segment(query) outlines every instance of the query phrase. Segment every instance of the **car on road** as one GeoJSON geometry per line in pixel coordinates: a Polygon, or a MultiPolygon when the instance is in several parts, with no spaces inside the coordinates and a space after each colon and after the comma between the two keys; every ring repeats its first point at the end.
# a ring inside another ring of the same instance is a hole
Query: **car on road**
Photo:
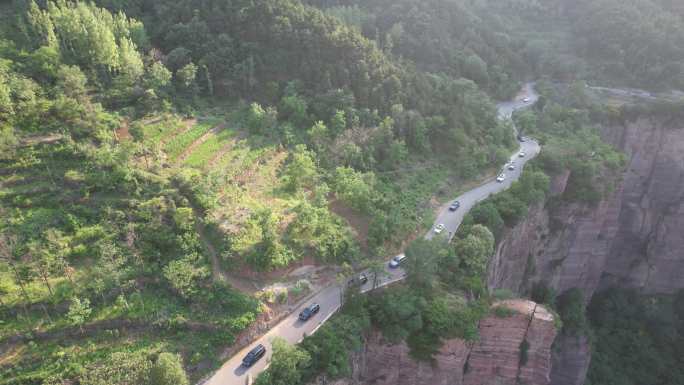
{"type": "Polygon", "coordinates": [[[456,199],[449,207],[449,211],[456,211],[460,206],[460,202],[457,200],[456,199]]]}
{"type": "Polygon", "coordinates": [[[368,277],[365,273],[361,273],[358,277],[354,277],[348,281],[348,285],[351,286],[356,285],[360,286],[364,284],[368,281],[368,277]]]}
{"type": "Polygon", "coordinates": [[[526,153],[524,151],[520,151],[522,152],[519,152],[518,156],[522,158],[526,156],[526,153]]]}
{"type": "Polygon", "coordinates": [[[499,174],[496,179],[497,182],[502,183],[505,179],[505,174],[501,173],[503,174],[499,174]]]}
{"type": "Polygon", "coordinates": [[[402,253],[392,258],[389,263],[389,267],[391,268],[395,268],[399,267],[401,263],[405,260],[406,256],[402,253]]]}
{"type": "Polygon", "coordinates": [[[517,138],[519,142],[523,143],[527,141],[526,140],[524,136],[519,135],[517,138]]]}
{"type": "Polygon", "coordinates": [[[313,303],[301,311],[298,317],[301,321],[305,321],[309,320],[312,316],[318,313],[320,309],[320,305],[316,303],[313,303]]]}
{"type": "Polygon", "coordinates": [[[527,103],[530,102],[530,98],[529,97],[525,97],[524,99],[523,97],[523,102],[527,103]]]}
{"type": "Polygon", "coordinates": [[[250,367],[260,359],[266,353],[266,349],[264,345],[259,344],[247,353],[247,354],[242,361],[242,365],[246,367],[250,367]]]}
{"type": "Polygon", "coordinates": [[[515,163],[511,162],[508,166],[507,169],[512,171],[515,170],[515,163]]]}
{"type": "Polygon", "coordinates": [[[441,224],[436,225],[433,231],[434,231],[435,234],[440,234],[445,229],[445,225],[440,223],[441,224]]]}

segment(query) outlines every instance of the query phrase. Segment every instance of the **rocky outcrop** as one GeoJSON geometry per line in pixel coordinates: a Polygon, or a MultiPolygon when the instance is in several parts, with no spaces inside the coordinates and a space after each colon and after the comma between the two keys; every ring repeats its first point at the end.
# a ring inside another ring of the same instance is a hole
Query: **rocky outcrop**
{"type": "Polygon", "coordinates": [[[495,306],[503,306],[513,310],[513,315],[503,318],[493,315],[483,319],[480,323],[480,341],[473,346],[467,361],[468,367],[463,381],[463,385],[488,385],[492,384],[511,385],[525,384],[530,385],[542,385],[550,383],[551,349],[556,333],[553,316],[542,306],[526,300],[505,301],[495,306]]]}
{"type": "Polygon", "coordinates": [[[412,358],[405,343],[395,344],[386,342],[378,332],[369,339],[354,368],[352,379],[337,382],[336,385],[358,384],[367,385],[476,385],[507,384],[546,385],[550,384],[551,349],[556,333],[553,315],[542,306],[526,300],[508,300],[494,305],[511,309],[511,315],[502,316],[491,315],[480,321],[480,340],[472,344],[459,339],[446,340],[431,363],[418,361],[412,358]],[[521,349],[523,341],[527,341],[526,360],[521,360],[521,349]]]}
{"type": "Polygon", "coordinates": [[[462,339],[447,340],[434,357],[434,364],[418,361],[409,356],[409,348],[404,343],[398,344],[389,344],[383,341],[381,335],[375,334],[367,345],[367,358],[365,371],[361,375],[361,383],[369,385],[380,385],[384,384],[391,385],[450,385],[463,383],[463,370],[470,348],[462,339]]]}

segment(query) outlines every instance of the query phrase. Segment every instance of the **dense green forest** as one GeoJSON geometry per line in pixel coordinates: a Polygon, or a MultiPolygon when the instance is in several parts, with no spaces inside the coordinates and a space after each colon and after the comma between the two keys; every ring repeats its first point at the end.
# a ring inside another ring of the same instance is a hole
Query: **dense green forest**
{"type": "Polygon", "coordinates": [[[432,221],[435,201],[444,201],[470,183],[493,174],[517,145],[510,126],[498,120],[494,100],[511,98],[525,79],[546,77],[539,85],[543,98],[533,111],[516,116],[517,125],[550,148],[509,191],[476,207],[451,245],[416,242],[406,251],[425,263],[408,266],[408,287],[366,299],[351,292],[346,311],[299,347],[303,354],[283,345],[280,350],[302,362],[304,380],[324,371],[334,378],[348,373],[347,353],[361,342],[344,334],[359,336],[373,323],[391,340],[407,340],[417,358],[428,359],[440,339],[450,336],[475,338],[477,320],[487,312],[490,297],[484,285],[487,258],[505,227],[524,217],[528,206],[545,200],[550,176],[564,168],[573,169],[573,187],[563,199],[593,203],[610,190],[610,183],[595,185],[597,178],[614,179],[621,157],[600,141],[592,124],[593,108],[583,102],[581,81],[559,98],[553,84],[580,79],[609,83],[656,87],[682,86],[682,8],[672,1],[580,1],[571,8],[559,0],[541,3],[527,0],[433,1],[162,0],[34,1],[19,0],[0,2],[0,217],[0,384],[184,384],[200,378],[219,364],[220,353],[274,306],[273,302],[226,283],[225,276],[278,271],[308,258],[320,264],[378,268],[378,261],[432,221]],[[368,229],[358,229],[332,209],[336,203],[350,209],[368,229]],[[590,152],[599,155],[590,159],[576,156],[590,152]]]}
{"type": "Polygon", "coordinates": [[[307,0],[361,30],[365,36],[374,38],[383,49],[399,57],[411,60],[421,68],[468,78],[499,98],[516,91],[515,82],[526,74],[545,75],[564,80],[580,79],[655,89],[684,86],[684,19],[681,5],[671,0],[581,0],[577,1],[561,0],[540,1],[526,0],[465,0],[459,1],[369,0],[307,0]]]}
{"type": "Polygon", "coordinates": [[[658,297],[644,296],[634,291],[613,289],[594,296],[588,308],[588,313],[594,335],[594,349],[586,384],[626,384],[679,384],[684,382],[684,373],[682,369],[684,329],[684,293],[680,292],[676,295],[658,297]]]}

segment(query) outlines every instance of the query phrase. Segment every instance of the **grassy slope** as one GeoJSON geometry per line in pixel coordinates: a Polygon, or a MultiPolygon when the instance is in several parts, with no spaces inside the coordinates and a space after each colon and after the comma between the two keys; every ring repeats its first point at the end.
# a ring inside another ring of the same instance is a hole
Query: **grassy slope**
{"type": "MultiPolygon", "coordinates": [[[[0,343],[6,342],[9,336],[29,337],[15,344],[9,344],[7,352],[0,357],[0,384],[36,383],[53,374],[75,375],[89,365],[105,359],[114,351],[169,351],[181,353],[191,376],[195,379],[217,364],[216,348],[229,346],[237,333],[254,321],[254,315],[260,311],[258,302],[226,288],[219,298],[190,303],[180,298],[158,282],[161,276],[153,279],[138,276],[133,287],[124,291],[125,301],[117,300],[116,294],[93,298],[92,312],[85,326],[86,332],[81,336],[67,318],[68,301],[91,284],[91,260],[87,256],[71,257],[76,289],[66,278],[53,278],[49,281],[56,295],[51,296],[41,280],[35,279],[25,287],[30,303],[25,308],[21,291],[11,278],[11,271],[0,269],[0,278],[7,293],[0,297],[4,305],[0,312],[0,343]],[[90,330],[89,326],[113,323],[111,328],[90,330]],[[197,325],[212,328],[213,331],[193,330],[197,325]],[[121,320],[133,322],[133,326],[116,325],[121,320]]],[[[80,223],[78,232],[87,233],[101,218],[100,210],[107,206],[118,209],[127,207],[130,197],[124,192],[104,192],[93,194],[84,191],[74,176],[83,165],[80,159],[69,157],[60,144],[22,149],[16,158],[24,161],[3,163],[1,167],[9,172],[0,176],[0,211],[6,221],[28,233],[40,231],[46,226],[61,227],[64,218],[73,218],[80,223]]],[[[157,128],[146,130],[155,141],[159,137],[157,128]]],[[[78,247],[76,234],[70,238],[75,251],[78,247]]],[[[168,124],[169,130],[179,129],[179,125],[168,124]]]]}

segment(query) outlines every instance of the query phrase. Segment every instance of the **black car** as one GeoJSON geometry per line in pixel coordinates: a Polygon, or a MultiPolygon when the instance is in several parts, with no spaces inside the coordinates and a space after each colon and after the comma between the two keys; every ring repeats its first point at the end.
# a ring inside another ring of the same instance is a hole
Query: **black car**
{"type": "Polygon", "coordinates": [[[363,285],[364,284],[368,281],[368,278],[366,274],[365,273],[361,273],[358,277],[352,278],[353,279],[349,280],[348,285],[351,286],[355,284],[359,286],[363,285]]]}
{"type": "Polygon", "coordinates": [[[262,357],[263,357],[266,352],[266,348],[261,344],[259,344],[246,354],[242,361],[242,365],[246,367],[251,367],[255,363],[262,357]]]}
{"type": "Polygon", "coordinates": [[[306,321],[308,320],[314,315],[319,312],[320,308],[320,304],[314,303],[302,310],[299,315],[299,319],[302,321],[306,321]]]}
{"type": "Polygon", "coordinates": [[[460,203],[459,201],[455,201],[449,206],[449,210],[451,211],[455,211],[460,207],[460,203]]]}

